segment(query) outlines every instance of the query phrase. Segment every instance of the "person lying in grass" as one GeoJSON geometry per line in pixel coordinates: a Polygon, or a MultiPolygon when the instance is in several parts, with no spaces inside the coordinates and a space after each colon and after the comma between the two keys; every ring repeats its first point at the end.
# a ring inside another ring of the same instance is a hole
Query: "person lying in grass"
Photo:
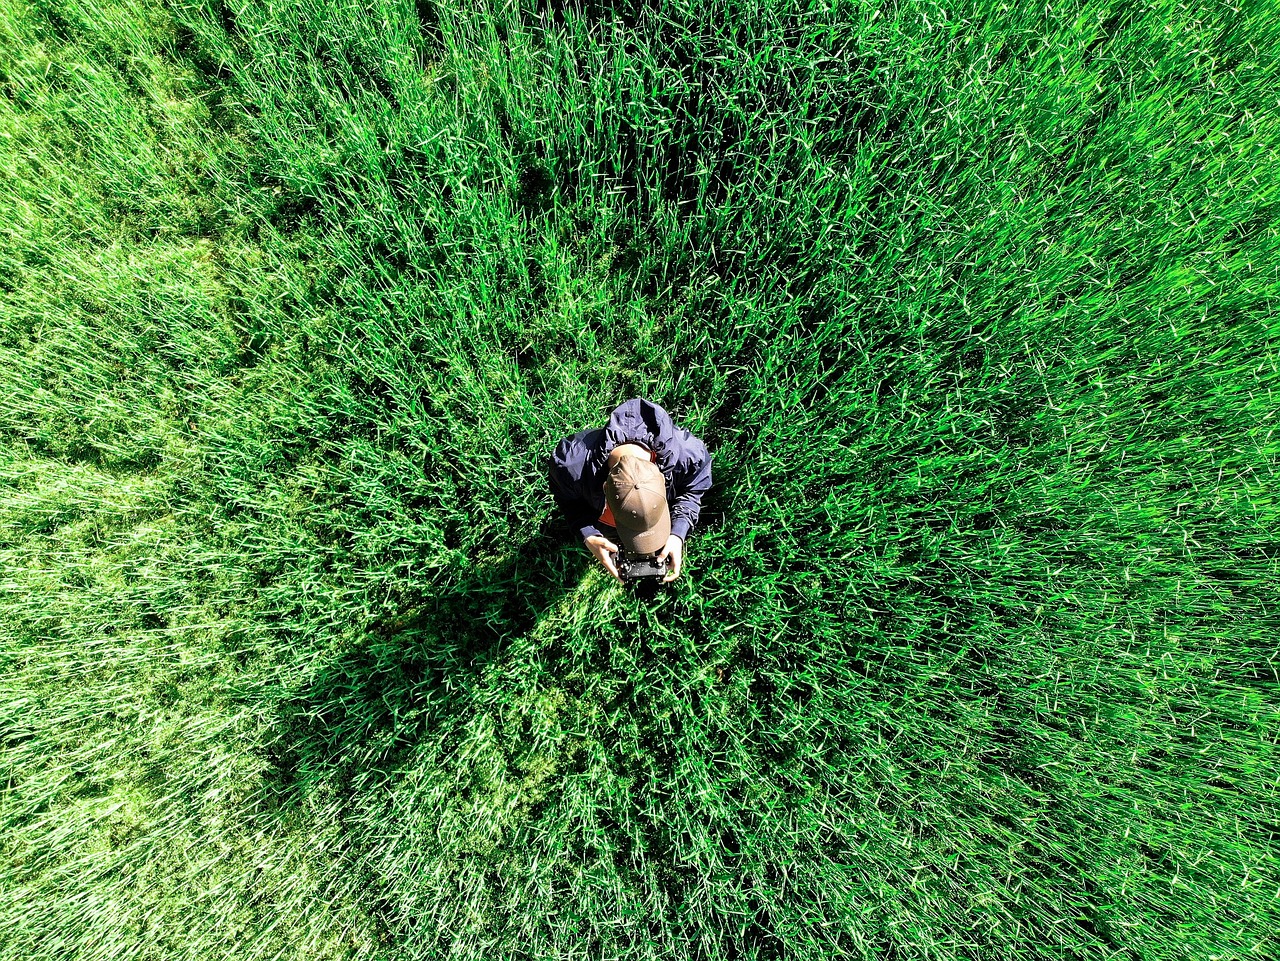
{"type": "Polygon", "coordinates": [[[654,554],[669,567],[661,582],[671,582],[680,575],[685,540],[698,521],[703,494],[712,486],[711,457],[703,441],[676,425],[660,405],[635,397],[614,408],[604,428],[587,429],[559,441],[547,468],[554,498],[581,535],[587,548],[612,576],[621,580],[613,555],[619,552],[618,540],[632,554],[654,554]]]}

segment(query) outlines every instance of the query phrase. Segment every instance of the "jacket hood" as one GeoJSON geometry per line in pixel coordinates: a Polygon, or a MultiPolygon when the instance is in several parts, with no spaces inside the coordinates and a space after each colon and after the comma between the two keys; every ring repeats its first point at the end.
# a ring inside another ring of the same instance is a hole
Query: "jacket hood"
{"type": "Polygon", "coordinates": [[[673,458],[674,424],[669,414],[659,405],[640,398],[632,398],[614,409],[605,428],[604,442],[593,459],[592,467],[597,474],[602,470],[609,455],[616,446],[628,443],[637,443],[657,452],[657,465],[665,474],[671,469],[673,458]]]}

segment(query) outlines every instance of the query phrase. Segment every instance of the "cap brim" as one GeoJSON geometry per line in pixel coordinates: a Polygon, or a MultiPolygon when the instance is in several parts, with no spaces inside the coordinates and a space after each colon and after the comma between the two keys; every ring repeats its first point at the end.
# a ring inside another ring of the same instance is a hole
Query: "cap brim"
{"type": "Polygon", "coordinates": [[[661,519],[654,526],[644,531],[633,531],[621,526],[617,527],[618,535],[625,548],[633,553],[644,554],[650,554],[661,550],[666,544],[671,532],[671,526],[669,509],[664,508],[661,519]]]}

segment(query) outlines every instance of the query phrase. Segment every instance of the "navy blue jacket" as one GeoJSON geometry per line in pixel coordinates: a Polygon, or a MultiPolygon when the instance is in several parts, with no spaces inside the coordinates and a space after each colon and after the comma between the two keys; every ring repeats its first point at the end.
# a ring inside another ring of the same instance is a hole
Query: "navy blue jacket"
{"type": "Polygon", "coordinates": [[[644,399],[634,398],[614,408],[606,427],[585,430],[560,441],[548,463],[549,479],[554,498],[583,538],[603,533],[600,518],[605,506],[603,487],[607,457],[619,444],[638,443],[657,453],[656,463],[665,478],[672,533],[684,540],[698,521],[702,495],[711,487],[711,457],[704,443],[684,429],[675,426],[670,416],[662,407],[644,399]]]}

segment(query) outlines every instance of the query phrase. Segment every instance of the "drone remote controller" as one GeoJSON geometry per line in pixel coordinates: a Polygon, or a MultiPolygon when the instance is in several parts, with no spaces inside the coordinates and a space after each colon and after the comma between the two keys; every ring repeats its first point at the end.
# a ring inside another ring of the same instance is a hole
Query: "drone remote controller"
{"type": "Polygon", "coordinates": [[[667,572],[667,562],[658,560],[658,551],[647,554],[636,554],[623,549],[614,555],[615,565],[622,580],[629,580],[648,577],[663,577],[667,572]]]}

